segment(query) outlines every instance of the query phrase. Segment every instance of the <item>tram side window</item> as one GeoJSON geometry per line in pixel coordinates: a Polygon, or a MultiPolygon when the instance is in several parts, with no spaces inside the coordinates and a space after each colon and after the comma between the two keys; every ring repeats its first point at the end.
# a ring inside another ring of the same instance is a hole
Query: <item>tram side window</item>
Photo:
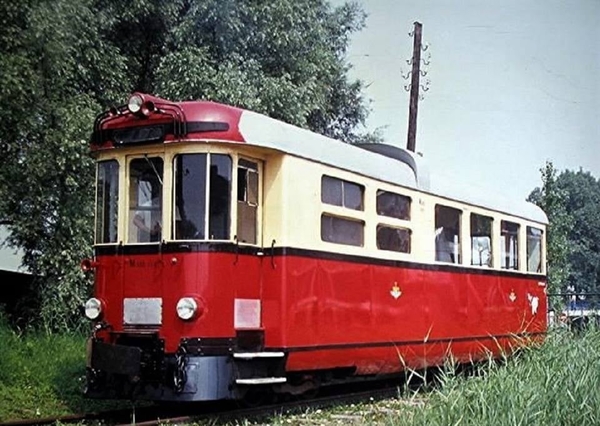
{"type": "Polygon", "coordinates": [[[325,214],[321,215],[321,238],[323,241],[346,245],[363,246],[364,242],[364,222],[359,220],[353,220],[325,214]]]}
{"type": "Polygon", "coordinates": [[[377,215],[406,220],[410,220],[410,215],[411,199],[410,197],[382,190],[377,190],[376,200],[377,215]]]}
{"type": "Polygon", "coordinates": [[[119,166],[116,160],[99,162],[97,166],[97,181],[96,204],[96,243],[100,244],[105,243],[113,243],[117,242],[118,207],[119,166]]]}
{"type": "Polygon", "coordinates": [[[528,271],[533,272],[542,273],[542,241],[543,231],[539,229],[532,227],[527,226],[527,255],[528,271]]]}
{"type": "Polygon", "coordinates": [[[232,162],[230,156],[219,154],[184,154],[175,157],[175,187],[174,234],[176,240],[205,239],[229,239],[231,176],[232,162]],[[206,231],[207,197],[208,195],[208,238],[206,231]],[[208,177],[207,174],[207,162],[210,162],[208,177]]]}
{"type": "Polygon", "coordinates": [[[405,228],[395,227],[380,224],[377,227],[377,249],[406,253],[410,253],[411,249],[411,230],[405,228]]]}
{"type": "Polygon", "coordinates": [[[461,263],[460,235],[461,211],[457,209],[441,205],[435,205],[435,235],[436,261],[452,263],[461,263]]]}
{"type": "Polygon", "coordinates": [[[519,267],[518,262],[519,240],[518,242],[519,224],[507,221],[501,221],[501,267],[504,269],[512,269],[517,270],[519,267]]]}
{"type": "Polygon", "coordinates": [[[355,210],[364,210],[363,202],[364,186],[351,182],[327,176],[322,176],[321,195],[321,199],[323,203],[339,206],[355,210]]]}
{"type": "Polygon", "coordinates": [[[259,189],[258,164],[254,162],[243,159],[239,159],[238,165],[237,196],[237,235],[238,241],[253,244],[257,244],[257,216],[259,189]]]}
{"type": "Polygon", "coordinates": [[[160,241],[162,233],[162,198],[163,176],[163,160],[157,157],[133,159],[130,163],[129,180],[129,235],[128,242],[133,243],[155,242],[160,241]]]}
{"type": "Polygon", "coordinates": [[[486,216],[475,214],[471,214],[470,218],[471,236],[471,265],[482,266],[492,266],[492,228],[493,218],[486,216]]]}

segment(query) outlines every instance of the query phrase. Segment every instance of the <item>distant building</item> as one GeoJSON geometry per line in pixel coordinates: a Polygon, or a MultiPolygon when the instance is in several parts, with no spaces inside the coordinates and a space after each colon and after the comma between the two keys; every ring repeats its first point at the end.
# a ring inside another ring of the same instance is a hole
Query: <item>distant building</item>
{"type": "Polygon", "coordinates": [[[6,246],[6,242],[9,232],[6,225],[0,225],[0,310],[4,309],[10,314],[30,288],[34,277],[22,265],[23,252],[6,246]]]}

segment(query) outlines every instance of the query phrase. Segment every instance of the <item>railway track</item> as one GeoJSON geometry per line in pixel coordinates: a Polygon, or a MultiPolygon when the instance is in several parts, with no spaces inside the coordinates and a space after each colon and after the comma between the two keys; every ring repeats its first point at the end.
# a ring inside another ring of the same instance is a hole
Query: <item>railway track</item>
{"type": "Polygon", "coordinates": [[[308,399],[286,401],[247,408],[240,408],[235,401],[217,402],[160,406],[134,407],[128,409],[57,417],[20,420],[0,423],[0,426],[19,426],[88,423],[97,423],[101,424],[151,426],[166,423],[190,423],[205,420],[215,421],[219,424],[236,420],[249,419],[257,420],[283,414],[293,414],[311,409],[325,408],[337,405],[377,400],[398,396],[398,382],[391,384],[377,386],[370,384],[370,389],[364,390],[365,384],[362,385],[363,390],[358,390],[356,385],[345,389],[325,389],[320,396],[308,399]]]}

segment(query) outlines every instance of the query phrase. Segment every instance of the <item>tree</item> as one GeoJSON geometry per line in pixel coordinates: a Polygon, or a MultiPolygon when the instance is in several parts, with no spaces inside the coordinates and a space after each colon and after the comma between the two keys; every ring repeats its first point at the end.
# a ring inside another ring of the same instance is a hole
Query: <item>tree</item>
{"type": "Polygon", "coordinates": [[[558,176],[557,184],[565,194],[565,209],[571,218],[572,224],[568,237],[570,247],[569,256],[570,270],[567,282],[579,292],[597,293],[600,289],[600,182],[589,173],[582,170],[575,172],[566,170],[558,176]]]}
{"type": "MultiPolygon", "coordinates": [[[[573,288],[578,293],[600,293],[600,182],[588,172],[581,170],[575,172],[567,170],[558,174],[550,162],[542,171],[543,188],[535,188],[529,199],[542,207],[548,215],[550,223],[548,231],[548,257],[550,289],[552,293],[567,292],[567,288],[573,288]]],[[[596,296],[591,299],[597,302],[600,298],[596,296]]]]}
{"type": "Polygon", "coordinates": [[[0,4],[0,125],[0,217],[12,223],[9,243],[23,249],[25,267],[38,276],[36,297],[41,315],[30,316],[49,330],[71,328],[78,323],[76,308],[85,299],[89,284],[79,269],[79,260],[90,255],[93,227],[93,163],[87,154],[87,143],[95,114],[112,105],[122,103],[128,93],[138,90],[177,100],[204,98],[245,107],[347,141],[355,141],[362,138],[355,130],[366,119],[367,111],[362,95],[363,83],[347,78],[348,66],[344,59],[350,35],[363,27],[365,15],[353,2],[333,9],[325,0],[262,0],[247,2],[228,0],[38,0],[7,0],[0,4]]]}
{"type": "Polygon", "coordinates": [[[542,188],[537,188],[529,195],[528,200],[539,206],[547,214],[549,222],[547,229],[547,255],[548,277],[548,293],[558,293],[565,289],[570,270],[569,258],[570,248],[568,236],[572,228],[572,220],[567,212],[565,203],[566,193],[557,183],[557,173],[552,163],[548,161],[540,171],[542,176],[542,188]]]}

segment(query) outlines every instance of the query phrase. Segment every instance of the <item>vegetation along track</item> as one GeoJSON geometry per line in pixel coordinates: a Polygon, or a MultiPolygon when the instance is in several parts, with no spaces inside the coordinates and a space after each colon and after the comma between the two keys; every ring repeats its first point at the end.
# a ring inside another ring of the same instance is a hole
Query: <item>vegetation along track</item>
{"type": "Polygon", "coordinates": [[[392,384],[387,383],[380,385],[368,384],[368,390],[359,390],[359,386],[355,385],[347,388],[335,387],[322,391],[322,395],[314,398],[287,401],[247,408],[241,408],[234,402],[212,402],[206,403],[144,406],[127,409],[51,418],[31,419],[0,423],[0,426],[22,426],[52,424],[64,424],[92,422],[121,425],[134,423],[139,426],[146,425],[156,425],[166,423],[190,423],[195,421],[206,420],[231,421],[243,419],[260,419],[283,413],[297,413],[311,408],[315,409],[370,400],[388,398],[397,396],[399,383],[392,384]]]}

